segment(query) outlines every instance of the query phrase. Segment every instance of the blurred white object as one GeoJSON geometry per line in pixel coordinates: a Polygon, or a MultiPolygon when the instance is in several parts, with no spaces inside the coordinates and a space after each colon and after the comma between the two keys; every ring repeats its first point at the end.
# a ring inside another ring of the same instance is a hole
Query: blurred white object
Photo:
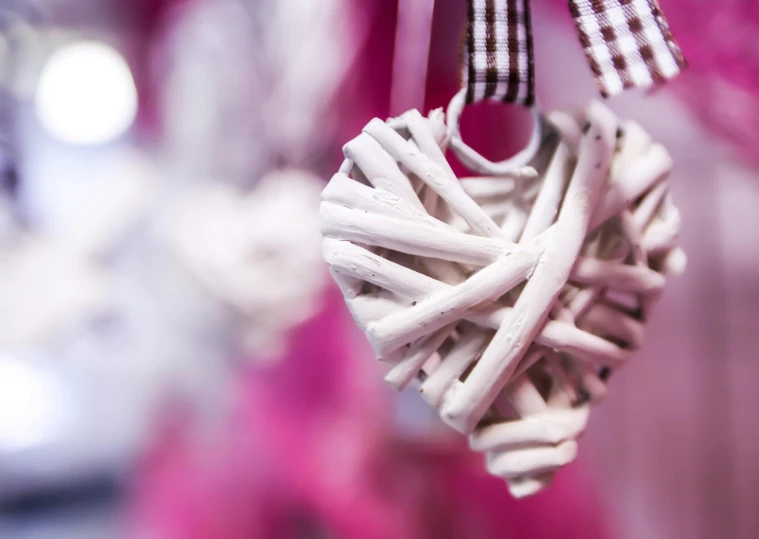
{"type": "Polygon", "coordinates": [[[366,34],[366,10],[346,0],[263,0],[253,3],[236,0],[199,0],[186,4],[177,13],[169,45],[166,89],[163,99],[169,163],[175,175],[180,179],[159,232],[202,290],[219,300],[206,307],[224,305],[237,322],[236,340],[248,354],[258,358],[276,358],[285,352],[289,330],[315,313],[326,282],[326,270],[321,263],[318,211],[322,181],[306,169],[333,144],[334,115],[327,114],[366,34]]]}
{"type": "Polygon", "coordinates": [[[65,423],[65,418],[68,412],[66,393],[60,380],[50,373],[27,362],[22,362],[15,358],[7,355],[0,355],[0,452],[19,451],[43,442],[56,435],[65,423]]]}
{"type": "Polygon", "coordinates": [[[130,69],[122,55],[110,46],[96,42],[77,42],[65,46],[54,52],[43,67],[35,98],[36,109],[40,122],[49,133],[64,142],[79,145],[92,145],[106,143],[122,135],[131,127],[137,113],[137,93],[130,69]]]}
{"type": "Polygon", "coordinates": [[[4,245],[14,241],[14,239],[18,234],[18,224],[13,212],[11,204],[7,197],[0,195],[0,249],[4,245]]]}
{"type": "MultiPolygon", "coordinates": [[[[0,266],[3,275],[0,284],[0,349],[39,346],[71,334],[93,318],[115,308],[109,287],[110,277],[100,257],[109,250],[144,211],[150,201],[151,182],[144,176],[133,176],[137,170],[133,154],[125,153],[116,162],[121,166],[112,168],[109,174],[102,170],[100,189],[95,190],[96,199],[82,205],[65,226],[54,220],[50,229],[44,226],[22,231],[15,224],[8,201],[0,196],[0,266]]],[[[67,200],[62,192],[57,204],[67,200]]],[[[66,176],[64,169],[59,168],[60,176],[66,176]]],[[[69,195],[76,192],[69,188],[69,195]]],[[[48,179],[48,187],[54,184],[48,179]]]]}
{"type": "Polygon", "coordinates": [[[197,0],[188,3],[177,13],[166,55],[170,60],[162,105],[169,153],[182,175],[222,175],[224,180],[248,185],[282,162],[290,166],[303,166],[328,147],[335,120],[328,110],[360,50],[366,34],[366,9],[346,0],[261,0],[253,3],[236,0],[197,0]]]}
{"type": "Polygon", "coordinates": [[[218,183],[202,184],[181,194],[174,207],[167,215],[162,227],[162,234],[178,258],[204,288],[233,310],[239,318],[241,329],[240,340],[246,351],[260,358],[276,357],[285,352],[288,330],[315,314],[326,281],[326,271],[321,261],[321,254],[318,212],[322,184],[319,178],[307,172],[296,170],[285,170],[266,175],[251,192],[243,193],[233,187],[218,183]]]}
{"type": "Polygon", "coordinates": [[[0,311],[0,348],[22,346],[30,343],[48,340],[77,325],[94,312],[106,307],[107,291],[104,274],[86,259],[56,242],[27,236],[13,248],[0,250],[0,266],[3,272],[3,278],[0,282],[0,302],[4,306],[0,311]]]}

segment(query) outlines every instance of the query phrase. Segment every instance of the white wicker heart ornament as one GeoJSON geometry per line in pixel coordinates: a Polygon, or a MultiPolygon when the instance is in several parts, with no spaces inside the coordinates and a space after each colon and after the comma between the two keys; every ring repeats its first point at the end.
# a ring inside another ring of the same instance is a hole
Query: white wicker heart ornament
{"type": "Polygon", "coordinates": [[[424,119],[415,109],[387,122],[375,119],[343,149],[347,160],[323,192],[321,211],[324,257],[358,325],[365,332],[378,357],[390,366],[385,380],[400,390],[417,378],[423,398],[438,409],[443,421],[468,436],[473,450],[486,452],[488,471],[507,480],[512,494],[518,497],[534,494],[550,484],[554,472],[576,458],[577,440],[585,428],[590,404],[605,395],[607,375],[625,363],[631,351],[640,347],[650,307],[664,286],[665,275],[683,269],[684,255],[677,247],[680,219],[669,194],[668,177],[672,162],[666,150],[634,123],[619,123],[613,112],[595,102],[579,115],[557,112],[538,120],[532,147],[507,163],[490,164],[461,142],[456,125],[459,109],[452,106],[447,127],[441,110],[424,119]],[[465,164],[485,175],[458,180],[444,155],[449,144],[465,164]]]}

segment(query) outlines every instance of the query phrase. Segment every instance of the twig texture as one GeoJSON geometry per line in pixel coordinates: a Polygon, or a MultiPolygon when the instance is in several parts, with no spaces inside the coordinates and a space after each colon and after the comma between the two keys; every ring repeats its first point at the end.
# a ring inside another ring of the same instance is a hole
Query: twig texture
{"type": "Polygon", "coordinates": [[[469,436],[472,449],[486,453],[488,471],[507,480],[512,494],[522,498],[549,486],[555,471],[575,459],[578,439],[587,424],[589,405],[604,396],[609,374],[625,363],[631,351],[642,346],[644,325],[650,308],[664,286],[666,274],[684,270],[684,255],[677,245],[681,219],[669,196],[668,176],[672,163],[666,150],[634,123],[620,123],[612,112],[596,102],[578,114],[552,113],[540,148],[527,169],[504,175],[457,179],[444,154],[450,139],[439,110],[424,118],[415,110],[387,122],[374,119],[345,149],[346,161],[324,190],[321,211],[323,253],[357,323],[366,334],[379,358],[390,366],[385,380],[400,390],[417,378],[421,393],[451,427],[469,436]]]}

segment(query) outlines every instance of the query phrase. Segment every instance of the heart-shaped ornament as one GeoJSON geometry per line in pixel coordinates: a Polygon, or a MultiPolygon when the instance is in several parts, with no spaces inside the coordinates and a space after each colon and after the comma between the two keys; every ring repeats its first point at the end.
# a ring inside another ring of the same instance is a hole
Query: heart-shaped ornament
{"type": "Polygon", "coordinates": [[[385,380],[399,389],[418,379],[421,393],[449,426],[470,437],[471,449],[486,452],[488,471],[507,480],[515,497],[531,495],[549,485],[555,471],[575,459],[578,439],[587,422],[589,405],[604,395],[609,374],[625,363],[631,351],[641,346],[650,308],[664,286],[666,274],[682,271],[685,260],[677,245],[680,219],[669,193],[670,155],[635,123],[621,123],[610,110],[595,102],[578,114],[555,112],[544,118],[536,112],[536,130],[529,148],[510,162],[491,164],[462,143],[456,126],[462,102],[453,100],[446,127],[442,111],[433,111],[427,119],[414,109],[387,123],[374,118],[344,149],[346,161],[324,190],[321,211],[324,257],[357,323],[366,334],[378,357],[390,366],[385,380]],[[449,144],[463,162],[482,175],[458,179],[444,156],[449,144]]]}

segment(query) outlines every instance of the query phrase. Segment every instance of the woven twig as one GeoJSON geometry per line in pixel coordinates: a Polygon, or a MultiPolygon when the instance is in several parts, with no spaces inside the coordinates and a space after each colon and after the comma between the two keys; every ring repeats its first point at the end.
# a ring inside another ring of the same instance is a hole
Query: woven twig
{"type": "Polygon", "coordinates": [[[663,287],[666,273],[682,269],[683,253],[676,247],[680,216],[670,200],[668,182],[671,161],[667,152],[634,123],[619,124],[612,112],[596,102],[578,116],[557,112],[549,117],[552,125],[531,165],[532,174],[457,179],[443,154],[450,136],[439,111],[425,119],[415,110],[387,123],[373,119],[359,136],[344,146],[346,161],[324,190],[321,210],[323,253],[355,319],[369,339],[378,357],[389,365],[386,380],[399,390],[418,378],[424,399],[439,409],[442,419],[459,432],[470,435],[471,448],[486,453],[489,472],[507,479],[514,496],[532,495],[550,483],[554,471],[575,459],[578,439],[587,422],[589,404],[604,396],[608,374],[624,364],[632,350],[641,346],[648,311],[663,287]]]}

